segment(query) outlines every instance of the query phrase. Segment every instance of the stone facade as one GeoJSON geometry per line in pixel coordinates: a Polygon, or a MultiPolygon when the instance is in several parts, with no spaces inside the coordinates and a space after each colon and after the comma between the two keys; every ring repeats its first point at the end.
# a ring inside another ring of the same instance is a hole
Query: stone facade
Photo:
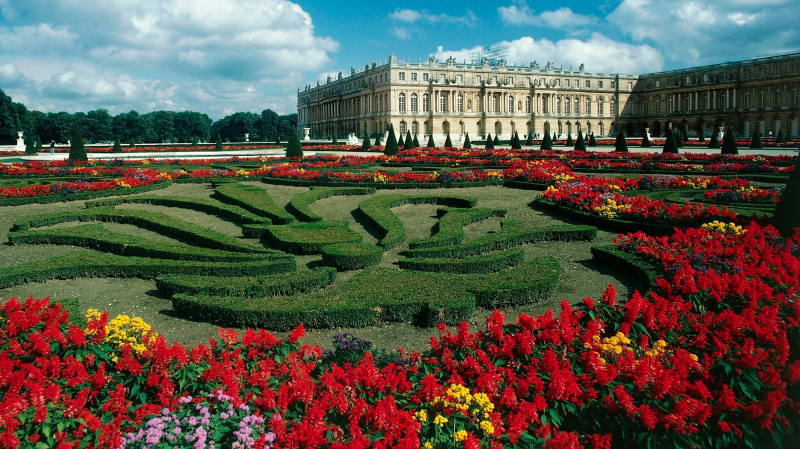
{"type": "Polygon", "coordinates": [[[311,137],[344,136],[353,133],[360,137],[367,133],[372,136],[385,134],[391,123],[398,134],[407,130],[423,139],[432,134],[439,145],[448,133],[454,141],[461,140],[466,132],[473,140],[485,138],[487,132],[507,140],[517,131],[523,140],[528,134],[542,136],[544,132],[577,136],[578,131],[603,136],[610,134],[636,83],[637,77],[633,75],[588,73],[582,66],[576,71],[557,68],[550,64],[540,68],[535,62],[526,67],[508,66],[503,62],[493,65],[486,61],[479,65],[457,63],[452,57],[443,63],[431,58],[426,62],[411,63],[398,61],[392,55],[386,63],[368,65],[347,75],[340,72],[337,78],[304,87],[298,93],[298,134],[302,135],[302,128],[310,128],[311,137]]]}
{"type": "Polygon", "coordinates": [[[737,136],[750,137],[757,130],[764,136],[776,136],[779,130],[794,137],[798,136],[798,116],[800,112],[798,97],[800,52],[686,69],[655,73],[640,76],[630,100],[622,112],[620,123],[626,131],[626,136],[641,136],[644,129],[649,127],[651,136],[663,136],[666,129],[677,128],[685,132],[691,137],[698,137],[701,133],[707,138],[721,127],[733,127],[737,136]]]}

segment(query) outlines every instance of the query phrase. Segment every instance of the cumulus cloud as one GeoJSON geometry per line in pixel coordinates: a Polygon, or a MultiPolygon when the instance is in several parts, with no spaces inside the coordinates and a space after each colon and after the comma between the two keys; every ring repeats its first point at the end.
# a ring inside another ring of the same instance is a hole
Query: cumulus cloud
{"type": "Polygon", "coordinates": [[[452,24],[469,27],[473,27],[477,25],[479,21],[477,17],[472,11],[468,10],[466,14],[461,16],[455,16],[447,14],[433,14],[425,10],[397,9],[388,16],[395,21],[413,24],[420,22],[431,24],[452,24]]]}
{"type": "Polygon", "coordinates": [[[499,7],[498,12],[503,22],[512,25],[527,25],[544,26],[559,29],[572,29],[586,26],[598,21],[598,17],[587,15],[577,14],[567,7],[562,7],[556,10],[552,10],[544,11],[539,14],[534,13],[524,0],[520,0],[509,6],[505,7],[499,7]]]}
{"type": "MultiPolygon", "coordinates": [[[[251,99],[247,111],[268,103],[277,103],[281,112],[293,111],[296,101],[287,101],[287,82],[297,83],[304,72],[319,70],[331,61],[330,53],[338,51],[339,43],[330,38],[317,36],[310,15],[298,5],[285,0],[166,0],[158,2],[85,0],[81,2],[69,0],[27,0],[23,2],[0,0],[0,68],[12,62],[25,78],[38,83],[28,83],[27,88],[35,91],[24,91],[17,80],[17,94],[41,100],[40,104],[58,104],[61,99],[70,98],[81,108],[124,108],[127,102],[141,106],[165,101],[155,96],[164,94],[158,86],[179,85],[168,90],[174,98],[167,100],[177,107],[211,110],[217,101],[251,99]],[[47,66],[51,73],[47,78],[34,73],[36,65],[47,66]],[[253,86],[254,92],[246,92],[246,86],[253,86]]],[[[3,68],[0,75],[4,81],[11,72],[3,68]]],[[[3,82],[2,89],[12,89],[11,83],[3,82]]]]}
{"type": "MultiPolygon", "coordinates": [[[[588,40],[565,39],[554,42],[546,39],[535,40],[531,37],[525,37],[512,41],[501,42],[497,44],[508,47],[508,63],[519,63],[525,66],[536,60],[542,67],[548,62],[552,62],[557,66],[562,66],[567,70],[571,64],[576,71],[580,64],[585,64],[585,71],[597,73],[614,73],[637,74],[661,70],[663,63],[660,51],[648,45],[633,45],[615,41],[599,33],[593,33],[588,40]]],[[[440,60],[453,56],[458,60],[469,59],[477,51],[483,51],[483,47],[450,51],[439,47],[434,55],[440,60]]]]}

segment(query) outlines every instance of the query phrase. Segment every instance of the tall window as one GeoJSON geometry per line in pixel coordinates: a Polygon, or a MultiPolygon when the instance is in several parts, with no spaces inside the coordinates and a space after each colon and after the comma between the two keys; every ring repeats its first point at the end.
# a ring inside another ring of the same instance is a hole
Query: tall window
{"type": "Polygon", "coordinates": [[[542,97],[542,113],[548,113],[547,102],[547,97],[543,96],[542,97]]]}
{"type": "Polygon", "coordinates": [[[464,103],[462,95],[458,95],[457,98],[457,111],[459,112],[463,112],[463,103],[464,103]]]}
{"type": "Polygon", "coordinates": [[[410,100],[411,112],[417,112],[418,110],[418,99],[417,94],[412,94],[410,100]]]}
{"type": "Polygon", "coordinates": [[[483,109],[483,97],[482,95],[478,95],[476,98],[476,111],[479,112],[484,112],[483,109]]]}
{"type": "Polygon", "coordinates": [[[508,100],[508,112],[510,113],[514,113],[514,97],[509,95],[508,100]]]}
{"type": "Polygon", "coordinates": [[[405,81],[405,73],[403,72],[399,72],[399,80],[401,81],[405,81]]]}
{"type": "Polygon", "coordinates": [[[708,110],[709,108],[709,97],[708,93],[704,93],[702,99],[702,104],[703,110],[708,110]]]}
{"type": "Polygon", "coordinates": [[[561,113],[561,99],[560,97],[556,97],[555,101],[556,105],[556,114],[560,115],[561,113]]]}
{"type": "Polygon", "coordinates": [[[576,97],[574,100],[574,114],[580,114],[580,108],[579,99],[576,97]]]}
{"type": "Polygon", "coordinates": [[[413,123],[412,121],[412,127],[411,131],[414,135],[418,134],[418,124],[415,120],[413,123]]]}
{"type": "MultiPolygon", "coordinates": [[[[406,99],[405,94],[401,93],[398,96],[398,108],[399,112],[405,112],[406,110],[406,99]]],[[[403,134],[402,131],[401,134],[403,134]]]]}
{"type": "Polygon", "coordinates": [[[383,96],[380,96],[379,101],[379,109],[378,109],[381,113],[383,110],[384,105],[383,102],[383,96]]]}
{"type": "Polygon", "coordinates": [[[526,114],[530,114],[531,112],[531,98],[528,96],[527,95],[525,102],[525,110],[526,114]]]}
{"type": "Polygon", "coordinates": [[[798,105],[798,86],[797,88],[796,86],[791,89],[790,94],[790,106],[795,107],[799,106],[798,105]]]}
{"type": "Polygon", "coordinates": [[[773,93],[773,107],[778,109],[781,105],[781,90],[779,89],[775,89],[773,93]]]}
{"type": "Polygon", "coordinates": [[[493,112],[502,112],[501,105],[501,99],[499,95],[494,95],[493,100],[493,112]]]}
{"type": "MultiPolygon", "coordinates": [[[[616,107],[615,99],[612,98],[610,101],[609,108],[609,112],[611,116],[615,116],[615,105],[616,107]]],[[[658,101],[657,99],[656,102],[658,101]]]]}
{"type": "Polygon", "coordinates": [[[570,114],[571,106],[571,102],[569,97],[567,97],[564,102],[564,113],[566,114],[570,114]]]}
{"type": "Polygon", "coordinates": [[[672,95],[668,95],[667,98],[667,113],[669,114],[673,112],[674,110],[674,100],[672,95]]]}
{"type": "Polygon", "coordinates": [[[399,129],[399,135],[403,137],[406,132],[406,125],[405,121],[401,121],[399,129]]]}
{"type": "Polygon", "coordinates": [[[725,109],[727,106],[727,96],[726,92],[722,91],[724,92],[720,92],[719,101],[719,109],[725,109]]]}
{"type": "Polygon", "coordinates": [[[742,105],[744,109],[750,109],[751,107],[751,92],[749,91],[745,91],[743,97],[743,105],[742,105]]]}
{"type": "Polygon", "coordinates": [[[439,112],[446,112],[447,101],[446,97],[444,93],[440,93],[439,100],[439,112]]]}
{"type": "Polygon", "coordinates": [[[423,94],[423,112],[429,112],[429,95],[426,93],[427,94],[423,94]]]}
{"type": "Polygon", "coordinates": [[[587,115],[591,115],[591,98],[587,96],[585,99],[585,114],[587,115]]]}
{"type": "Polygon", "coordinates": [[[763,88],[759,90],[758,97],[758,103],[757,107],[760,108],[764,108],[766,105],[766,89],[763,88]]]}
{"type": "Polygon", "coordinates": [[[597,105],[598,111],[598,115],[602,116],[603,114],[604,116],[604,103],[602,98],[598,98],[597,105]]]}
{"type": "Polygon", "coordinates": [[[417,81],[418,79],[418,74],[416,73],[412,73],[411,76],[411,80],[413,81],[417,81]]]}
{"type": "Polygon", "coordinates": [[[775,67],[774,65],[774,75],[780,75],[781,73],[781,67],[780,65],[776,65],[775,67]]]}

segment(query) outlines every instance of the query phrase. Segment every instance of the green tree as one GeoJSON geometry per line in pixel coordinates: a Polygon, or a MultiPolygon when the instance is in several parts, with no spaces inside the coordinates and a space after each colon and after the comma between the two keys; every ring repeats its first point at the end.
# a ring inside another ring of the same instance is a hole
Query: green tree
{"type": "MultiPolygon", "coordinates": [[[[794,229],[800,227],[800,170],[795,169],[791,174],[784,190],[780,197],[780,200],[776,207],[772,222],[783,234],[784,236],[788,237],[792,235],[794,229]]],[[[796,165],[800,165],[800,161],[796,160],[796,165]]]]}
{"type": "Polygon", "coordinates": [[[615,142],[615,152],[628,152],[628,148],[624,132],[620,130],[617,134],[615,142]]]}
{"type": "Polygon", "coordinates": [[[781,128],[778,132],[776,138],[776,143],[780,144],[781,143],[786,143],[786,138],[781,128]]]}
{"type": "Polygon", "coordinates": [[[191,140],[191,146],[197,146],[199,142],[198,143],[198,138],[195,136],[193,136],[191,140]]]}
{"type": "Polygon", "coordinates": [[[544,137],[541,144],[540,149],[543,150],[553,150],[553,142],[551,138],[549,133],[544,133],[544,137]]]}
{"type": "Polygon", "coordinates": [[[590,137],[588,145],[590,147],[596,147],[597,145],[597,143],[593,131],[590,135],[590,137]]]}
{"type": "Polygon", "coordinates": [[[666,154],[667,153],[672,153],[677,154],[679,152],[674,131],[670,130],[665,134],[667,134],[664,146],[663,145],[662,153],[666,154]]]}
{"type": "Polygon", "coordinates": [[[526,146],[533,146],[533,138],[532,133],[529,132],[525,143],[526,146]]]}
{"type": "Polygon", "coordinates": [[[113,119],[106,109],[98,109],[97,110],[89,111],[86,116],[87,134],[87,141],[94,143],[110,142],[114,137],[113,130],[113,119]]]}
{"type": "Polygon", "coordinates": [[[494,146],[491,134],[489,133],[488,132],[485,145],[485,149],[494,149],[494,146]]]}
{"type": "Polygon", "coordinates": [[[136,146],[135,139],[131,138],[130,142],[129,143],[129,147],[131,148],[135,148],[136,146]]]}
{"type": "Polygon", "coordinates": [[[553,132],[551,143],[557,141],[557,137],[555,132],[553,132]]]}
{"type": "Polygon", "coordinates": [[[464,149],[471,149],[472,147],[469,137],[468,132],[467,132],[465,136],[465,138],[463,146],[464,149]]]}
{"type": "Polygon", "coordinates": [[[446,139],[444,145],[445,148],[451,148],[453,147],[451,139],[449,133],[448,133],[446,137],[446,139]]]}
{"type": "Polygon", "coordinates": [[[121,146],[120,139],[117,137],[114,142],[113,151],[115,153],[121,153],[122,151],[121,146]]]}
{"type": "Polygon", "coordinates": [[[763,145],[761,139],[760,133],[756,130],[752,137],[751,142],[749,147],[753,149],[759,149],[763,148],[763,145]]]}
{"type": "Polygon", "coordinates": [[[516,130],[513,137],[512,136],[511,147],[513,149],[520,149],[522,148],[520,139],[519,138],[518,133],[516,130]]]}
{"type": "Polygon", "coordinates": [[[218,132],[217,137],[215,144],[215,150],[223,150],[223,145],[221,137],[219,133],[218,132]]]}
{"type": "Polygon", "coordinates": [[[497,133],[494,137],[493,142],[493,147],[498,145],[500,144],[498,136],[498,134],[497,133]]]}
{"type": "Polygon", "coordinates": [[[434,140],[432,134],[430,134],[429,137],[426,148],[435,148],[435,145],[434,140]]]}
{"type": "Polygon", "coordinates": [[[586,151],[586,145],[582,132],[583,131],[579,131],[577,140],[574,149],[576,151],[586,151]]]}
{"type": "Polygon", "coordinates": [[[69,155],[69,159],[75,161],[87,161],[88,159],[83,140],[81,136],[79,128],[78,128],[77,124],[73,126],[73,130],[69,155]]]}
{"type": "Polygon", "coordinates": [[[417,134],[415,134],[413,140],[413,147],[415,148],[419,148],[420,146],[420,144],[417,137],[417,134]]]}
{"type": "Polygon", "coordinates": [[[381,138],[380,134],[378,134],[376,135],[375,144],[373,145],[377,146],[381,146],[382,142],[381,143],[381,138]]]}
{"type": "Polygon", "coordinates": [[[683,148],[684,136],[684,135],[683,131],[678,130],[674,132],[676,147],[679,148],[683,148]]]}
{"type": "Polygon", "coordinates": [[[34,139],[28,134],[30,133],[25,133],[24,138],[25,147],[25,151],[27,154],[31,154],[36,155],[37,151],[35,147],[34,139]]]}
{"type": "Polygon", "coordinates": [[[565,146],[569,147],[573,147],[574,146],[574,142],[571,136],[571,134],[568,134],[567,141],[566,139],[565,146]]]}
{"type": "Polygon", "coordinates": [[[43,143],[40,136],[37,135],[35,141],[35,147],[37,151],[44,150],[43,143]]]}
{"type": "Polygon", "coordinates": [[[729,126],[724,135],[722,147],[721,154],[729,154],[734,155],[738,154],[738,149],[733,131],[729,126]]]}
{"type": "Polygon", "coordinates": [[[398,143],[398,148],[402,147],[405,148],[405,144],[404,139],[402,134],[400,134],[400,135],[397,145],[398,143]]]}
{"type": "Polygon", "coordinates": [[[369,151],[372,147],[372,145],[369,138],[368,133],[365,133],[364,138],[362,144],[362,151],[369,151]]]}
{"type": "Polygon", "coordinates": [[[412,143],[413,142],[412,137],[410,133],[410,130],[407,130],[407,131],[404,142],[405,142],[405,147],[411,148],[415,148],[419,146],[412,143]]]}
{"type": "Polygon", "coordinates": [[[712,132],[712,135],[710,140],[707,146],[707,148],[712,149],[716,149],[720,148],[720,143],[718,139],[717,132],[712,132]]]}
{"type": "Polygon", "coordinates": [[[303,157],[303,152],[301,143],[297,135],[296,131],[292,130],[289,135],[289,139],[286,148],[286,157],[303,157]]]}
{"type": "Polygon", "coordinates": [[[338,142],[336,134],[334,132],[332,139],[332,145],[338,145],[338,142]]]}
{"type": "Polygon", "coordinates": [[[390,124],[389,133],[384,151],[384,155],[396,155],[399,150],[397,139],[393,129],[393,125],[390,124]]]}
{"type": "Polygon", "coordinates": [[[698,130],[698,142],[705,142],[705,138],[703,130],[702,125],[701,125],[698,130]]]}

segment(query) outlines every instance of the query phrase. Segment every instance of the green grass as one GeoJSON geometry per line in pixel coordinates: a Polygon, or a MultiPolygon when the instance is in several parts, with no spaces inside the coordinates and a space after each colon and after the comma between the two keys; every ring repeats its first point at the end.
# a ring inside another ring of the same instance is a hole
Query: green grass
{"type": "Polygon", "coordinates": [[[224,219],[232,220],[238,223],[259,224],[272,224],[270,219],[256,215],[238,206],[226,204],[206,199],[174,196],[142,195],[130,197],[88,201],[84,204],[87,208],[94,207],[113,206],[125,203],[131,203],[150,204],[171,207],[189,209],[214,215],[224,219]]]}
{"type": "Polygon", "coordinates": [[[296,223],[282,226],[274,225],[264,227],[264,236],[275,247],[281,250],[299,254],[318,253],[326,246],[341,243],[361,243],[363,236],[358,233],[348,229],[348,221],[320,221],[308,223],[296,223]]]}
{"type": "Polygon", "coordinates": [[[375,193],[375,188],[343,187],[315,187],[308,191],[300,193],[294,196],[287,207],[288,210],[300,220],[309,222],[322,221],[324,218],[316,214],[309,208],[311,204],[322,199],[334,196],[349,195],[366,195],[375,193]]]}
{"type": "Polygon", "coordinates": [[[448,246],[460,243],[464,240],[465,236],[463,228],[467,225],[493,217],[504,217],[508,212],[504,209],[470,208],[472,209],[441,209],[437,210],[437,214],[440,218],[436,226],[436,234],[430,238],[422,239],[410,242],[409,248],[413,249],[424,248],[448,246]]]}

